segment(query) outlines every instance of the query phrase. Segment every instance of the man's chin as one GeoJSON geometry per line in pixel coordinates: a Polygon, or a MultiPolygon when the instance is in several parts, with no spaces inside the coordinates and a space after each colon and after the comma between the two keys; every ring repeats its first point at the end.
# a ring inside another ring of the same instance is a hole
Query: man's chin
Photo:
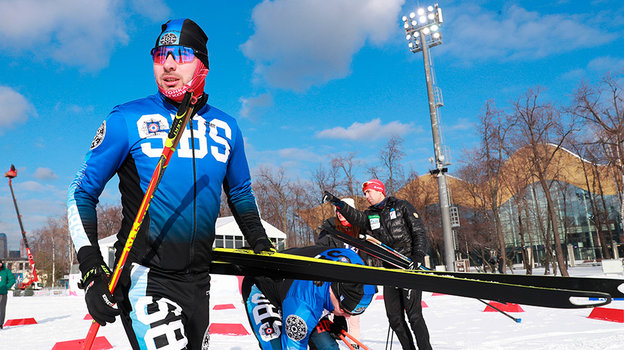
{"type": "Polygon", "coordinates": [[[162,90],[165,91],[174,91],[179,89],[183,87],[183,85],[177,86],[177,85],[175,86],[168,86],[162,87],[161,85],[162,90]]]}

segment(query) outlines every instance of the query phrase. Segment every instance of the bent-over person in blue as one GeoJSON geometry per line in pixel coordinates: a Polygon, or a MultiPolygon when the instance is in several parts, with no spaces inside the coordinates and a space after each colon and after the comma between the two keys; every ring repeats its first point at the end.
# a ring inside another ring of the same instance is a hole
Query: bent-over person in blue
{"type": "MultiPolygon", "coordinates": [[[[363,284],[281,279],[277,280],[263,277],[246,277],[243,281],[243,295],[250,324],[259,343],[260,348],[264,350],[271,350],[286,349],[290,350],[307,349],[310,337],[320,320],[325,316],[331,313],[337,316],[348,317],[361,314],[366,310],[377,290],[375,286],[363,284]]],[[[324,247],[312,246],[311,247],[295,248],[284,252],[293,254],[363,265],[361,258],[351,249],[337,248],[328,249],[324,247]]],[[[334,341],[330,344],[314,343],[319,350],[338,349],[338,344],[334,341]]]]}

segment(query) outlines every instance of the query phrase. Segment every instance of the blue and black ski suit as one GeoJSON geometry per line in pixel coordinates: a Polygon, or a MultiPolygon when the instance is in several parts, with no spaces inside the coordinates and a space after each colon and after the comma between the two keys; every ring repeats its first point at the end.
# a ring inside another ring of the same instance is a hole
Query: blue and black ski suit
{"type": "MultiPolygon", "coordinates": [[[[243,136],[234,118],[206,103],[208,96],[204,94],[197,103],[192,121],[186,128],[158,186],[129,255],[118,286],[122,293],[124,301],[120,303],[124,325],[134,348],[159,348],[159,339],[166,338],[169,343],[188,344],[188,348],[199,348],[208,329],[209,269],[215,232],[215,222],[219,212],[223,186],[230,207],[249,244],[267,236],[261,223],[251,185],[250,174],[245,154],[243,136]]],[[[115,246],[118,258],[125,243],[148,185],[161,155],[170,125],[179,107],[159,93],[148,97],[116,106],[99,128],[83,163],[69,189],[67,202],[69,226],[73,242],[81,265],[98,244],[96,205],[108,181],[116,174],[119,178],[123,218],[115,246]]]]}

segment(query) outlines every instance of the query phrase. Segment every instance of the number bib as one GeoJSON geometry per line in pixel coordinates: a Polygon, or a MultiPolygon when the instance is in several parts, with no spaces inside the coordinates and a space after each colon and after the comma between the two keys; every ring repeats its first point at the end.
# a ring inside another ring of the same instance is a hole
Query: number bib
{"type": "Polygon", "coordinates": [[[371,229],[374,230],[378,229],[381,227],[380,222],[380,216],[378,215],[369,215],[369,220],[371,229]]]}

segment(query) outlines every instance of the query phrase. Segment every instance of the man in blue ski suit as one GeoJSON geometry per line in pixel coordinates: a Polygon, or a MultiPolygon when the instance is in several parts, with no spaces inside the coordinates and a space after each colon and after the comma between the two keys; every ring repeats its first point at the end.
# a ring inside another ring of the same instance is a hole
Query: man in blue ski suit
{"type": "MultiPolygon", "coordinates": [[[[361,314],[366,310],[377,290],[374,285],[369,285],[349,283],[326,282],[286,279],[278,280],[262,277],[245,277],[243,284],[243,297],[245,302],[250,324],[262,350],[287,350],[307,349],[311,334],[323,316],[331,313],[335,315],[348,317],[361,314]]],[[[313,256],[318,258],[363,265],[361,258],[353,250],[342,248],[336,248],[328,249],[324,247],[312,246],[311,247],[295,248],[284,252],[305,256],[313,256]]],[[[339,349],[335,340],[331,346],[316,344],[319,349],[339,349]]]]}
{"type": "Polygon", "coordinates": [[[273,248],[262,226],[251,185],[250,174],[244,150],[243,137],[235,119],[207,103],[208,96],[203,91],[208,68],[207,37],[201,28],[190,19],[177,19],[165,23],[152,51],[154,73],[159,93],[115,107],[100,127],[68,193],[68,222],[83,277],[81,281],[89,313],[101,325],[112,322],[119,313],[133,349],[195,349],[208,348],[210,266],[216,221],[220,207],[222,186],[233,214],[247,241],[256,253],[273,248]],[[96,204],[107,182],[116,174],[119,178],[123,218],[115,246],[118,260],[160,157],[172,121],[187,90],[194,93],[192,119],[183,131],[181,139],[158,186],[130,252],[113,297],[108,290],[111,272],[102,257],[98,244],[96,204]]]}

